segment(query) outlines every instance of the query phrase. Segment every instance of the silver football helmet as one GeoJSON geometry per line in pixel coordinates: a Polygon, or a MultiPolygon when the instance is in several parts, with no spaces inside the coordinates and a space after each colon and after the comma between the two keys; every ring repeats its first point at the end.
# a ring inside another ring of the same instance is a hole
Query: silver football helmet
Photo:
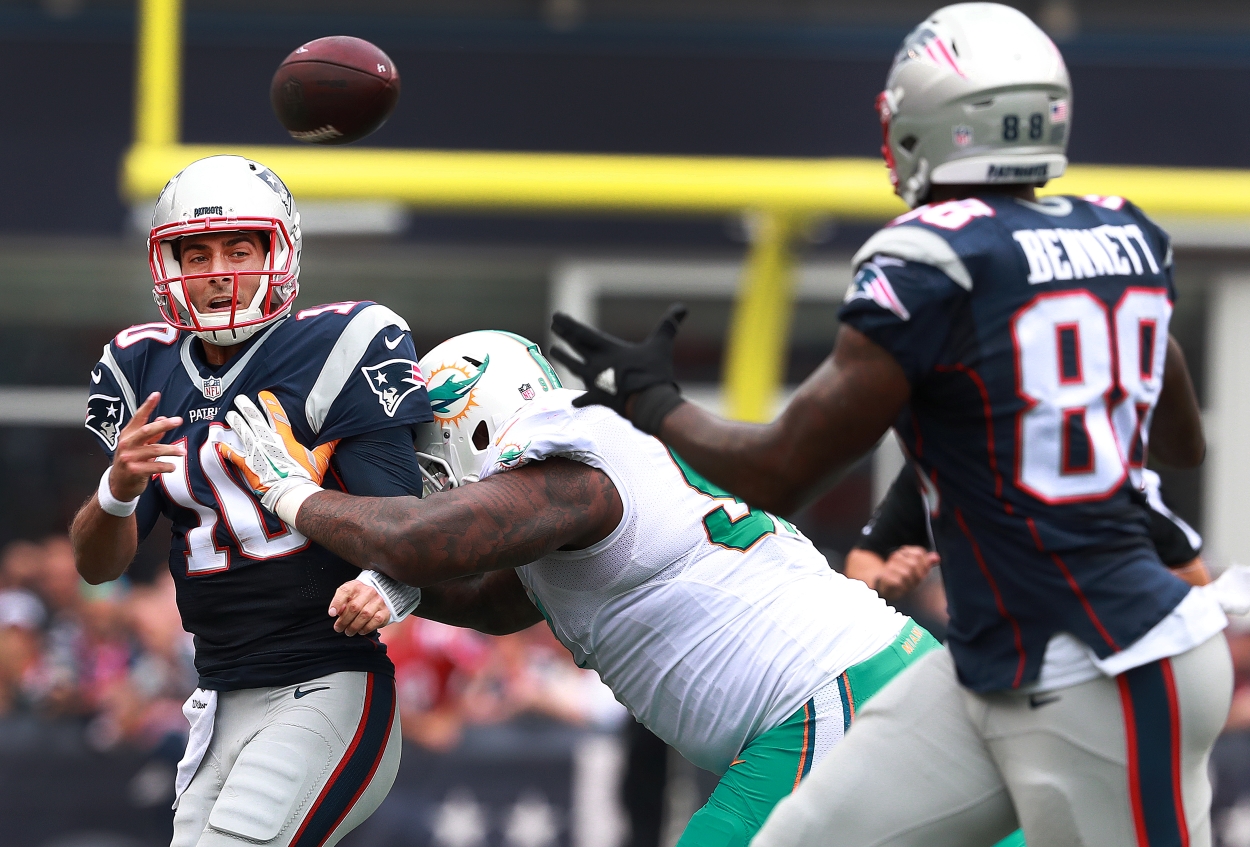
{"type": "Polygon", "coordinates": [[[487,449],[499,434],[499,428],[526,404],[562,386],[552,366],[533,342],[513,333],[491,330],[463,333],[436,346],[418,362],[426,381],[435,421],[417,426],[416,448],[427,490],[443,490],[479,480],[487,449]]]}
{"type": "Polygon", "coordinates": [[[281,179],[264,165],[238,156],[220,155],[197,160],[167,182],[156,203],[148,242],[150,267],[154,284],[154,297],[165,321],[178,329],[191,331],[206,341],[223,347],[240,343],[287,314],[298,292],[299,263],[302,246],[300,216],[293,198],[281,179]],[[187,273],[182,267],[178,242],[188,235],[232,231],[258,231],[267,253],[264,268],[256,273],[235,273],[231,309],[203,314],[192,305],[186,289],[187,279],[222,277],[223,273],[187,273]],[[260,286],[248,303],[240,302],[239,276],[260,276],[260,286]]]}
{"type": "Polygon", "coordinates": [[[927,202],[932,184],[1040,184],[1062,175],[1067,165],[1066,150],[1072,113],[1070,78],[1060,52],[1048,36],[1021,12],[998,3],[959,3],[939,9],[909,34],[898,51],[877,105],[884,132],[883,152],[897,194],[913,208],[927,202]]]}

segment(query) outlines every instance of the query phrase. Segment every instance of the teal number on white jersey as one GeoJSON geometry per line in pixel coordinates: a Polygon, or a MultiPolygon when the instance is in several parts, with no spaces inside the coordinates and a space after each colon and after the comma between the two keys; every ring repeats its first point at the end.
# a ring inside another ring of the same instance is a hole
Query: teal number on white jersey
{"type": "Polygon", "coordinates": [[[576,391],[558,389],[526,405],[511,421],[502,423],[486,458],[483,477],[560,455],[602,470],[611,478],[624,506],[621,523],[608,537],[584,551],[557,551],[516,571],[555,634],[582,667],[593,668],[638,719],[697,766],[722,773],[747,742],[790,717],[813,694],[854,663],[868,658],[893,640],[906,620],[862,583],[837,575],[810,542],[785,521],[750,507],[689,469],[661,443],[602,406],[573,408],[576,391]]]}

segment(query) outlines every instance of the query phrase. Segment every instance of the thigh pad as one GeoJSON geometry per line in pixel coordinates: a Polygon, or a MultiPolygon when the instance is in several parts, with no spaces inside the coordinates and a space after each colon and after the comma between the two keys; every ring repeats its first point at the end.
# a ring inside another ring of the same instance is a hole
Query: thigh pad
{"type": "Polygon", "coordinates": [[[272,727],[262,732],[243,749],[226,779],[208,820],[209,827],[224,833],[258,842],[268,842],[276,837],[297,807],[308,800],[321,769],[310,775],[308,763],[327,763],[332,752],[329,744],[322,736],[310,730],[288,725],[272,727]]]}

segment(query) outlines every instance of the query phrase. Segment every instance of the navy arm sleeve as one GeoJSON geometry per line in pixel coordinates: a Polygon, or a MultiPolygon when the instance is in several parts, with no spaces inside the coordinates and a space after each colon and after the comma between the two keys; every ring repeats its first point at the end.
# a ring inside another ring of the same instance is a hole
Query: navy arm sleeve
{"type": "Polygon", "coordinates": [[[870,520],[863,529],[861,538],[853,547],[870,551],[885,559],[899,547],[910,545],[930,548],[929,533],[925,517],[925,506],[916,481],[913,468],[904,466],[870,520]]]}
{"type": "Polygon", "coordinates": [[[1164,564],[1170,568],[1176,568],[1187,564],[1200,554],[1200,549],[1191,543],[1185,532],[1169,517],[1153,509],[1148,509],[1150,525],[1150,538],[1164,564]]]}
{"type": "Polygon", "coordinates": [[[422,480],[414,448],[415,425],[408,424],[377,430],[348,438],[340,442],[332,459],[332,467],[344,491],[359,496],[421,496],[422,480]]]}

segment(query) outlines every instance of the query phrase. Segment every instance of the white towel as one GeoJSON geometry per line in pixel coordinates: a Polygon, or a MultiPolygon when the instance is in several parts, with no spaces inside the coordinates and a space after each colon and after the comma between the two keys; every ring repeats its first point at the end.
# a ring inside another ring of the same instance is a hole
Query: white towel
{"type": "Polygon", "coordinates": [[[1202,588],[1217,599],[1226,614],[1242,616],[1250,612],[1250,567],[1233,562],[1221,576],[1202,588]]]}
{"type": "Polygon", "coordinates": [[[212,737],[217,703],[217,691],[197,688],[184,704],[182,710],[190,725],[189,735],[186,750],[177,768],[174,809],[177,809],[179,799],[194,777],[206,753],[212,737]]]}

